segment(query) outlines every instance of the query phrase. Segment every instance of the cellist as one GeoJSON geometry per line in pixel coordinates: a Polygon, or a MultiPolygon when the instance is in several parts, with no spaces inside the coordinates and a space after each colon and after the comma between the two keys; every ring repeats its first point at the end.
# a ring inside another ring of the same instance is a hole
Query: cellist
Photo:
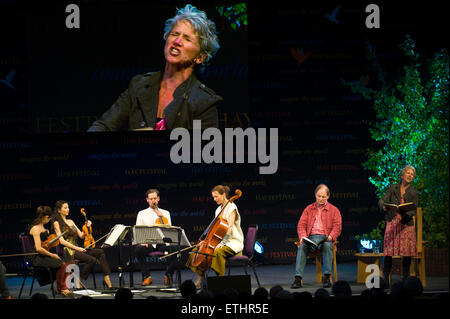
{"type": "MultiPolygon", "coordinates": [[[[226,220],[229,227],[221,242],[215,247],[213,254],[214,257],[209,257],[211,260],[210,268],[215,271],[218,275],[223,276],[225,273],[225,269],[226,259],[242,252],[244,245],[244,236],[241,227],[241,219],[236,204],[233,202],[228,202],[229,200],[230,189],[228,186],[218,185],[211,189],[211,194],[214,201],[219,205],[215,212],[215,218],[221,213],[222,218],[226,220]]],[[[199,276],[195,283],[197,288],[201,288],[202,283],[205,271],[197,267],[192,264],[196,255],[197,247],[192,252],[186,264],[186,266],[196,273],[199,276]]]]}

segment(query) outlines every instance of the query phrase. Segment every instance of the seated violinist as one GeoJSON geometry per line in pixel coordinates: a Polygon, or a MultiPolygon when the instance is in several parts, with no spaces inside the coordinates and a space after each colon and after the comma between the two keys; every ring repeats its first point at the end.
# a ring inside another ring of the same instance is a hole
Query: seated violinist
{"type": "MultiPolygon", "coordinates": [[[[60,239],[60,243],[64,246],[64,252],[63,257],[66,263],[71,263],[76,259],[86,263],[80,273],[80,280],[83,281],[87,279],[96,263],[100,264],[104,274],[103,286],[109,289],[113,289],[110,278],[111,271],[104,252],[103,249],[95,248],[90,248],[86,249],[78,246],[78,238],[84,238],[86,235],[78,229],[73,220],[66,218],[69,214],[69,206],[67,201],[60,200],[55,203],[54,212],[55,210],[52,220],[52,225],[57,235],[67,231],[60,239]]],[[[77,282],[77,288],[81,288],[81,282],[77,282]]],[[[88,221],[87,227],[91,227],[91,222],[88,221]]]]}
{"type": "Polygon", "coordinates": [[[43,226],[50,221],[50,217],[52,214],[52,209],[48,206],[38,206],[36,213],[36,217],[30,226],[29,234],[31,235],[31,240],[33,249],[37,254],[31,256],[31,264],[37,267],[48,267],[52,272],[53,278],[56,278],[57,286],[57,293],[62,295],[65,297],[73,297],[73,292],[69,290],[66,284],[66,277],[69,275],[66,272],[66,263],[56,254],[51,252],[43,247],[43,243],[46,242],[50,234],[48,230],[43,226]]]}
{"type": "MultiPolygon", "coordinates": [[[[170,212],[161,208],[159,208],[160,194],[157,189],[149,189],[146,193],[146,200],[149,206],[147,209],[139,211],[136,221],[136,226],[152,226],[158,224],[172,226],[170,212]]],[[[142,274],[142,285],[147,286],[152,284],[152,279],[150,273],[150,265],[146,260],[149,253],[158,250],[164,250],[170,253],[175,249],[170,246],[161,247],[161,245],[141,244],[135,247],[135,250],[137,259],[138,259],[142,274]]],[[[164,284],[168,286],[173,286],[173,276],[176,266],[176,256],[167,258],[167,263],[166,272],[164,280],[164,284]]]]}
{"type": "MultiPolygon", "coordinates": [[[[236,204],[229,202],[229,197],[230,189],[228,186],[216,185],[211,191],[213,199],[219,206],[215,212],[216,219],[219,215],[228,222],[228,229],[222,241],[214,247],[213,257],[209,257],[195,252],[200,252],[205,239],[203,239],[197,246],[200,248],[195,248],[190,255],[186,265],[189,268],[199,276],[195,284],[197,288],[201,288],[204,274],[207,269],[203,264],[198,264],[197,260],[206,257],[211,261],[209,267],[216,272],[216,274],[223,276],[225,272],[226,259],[242,252],[244,245],[244,236],[241,227],[241,219],[236,204]]],[[[202,237],[208,238],[208,234],[204,234],[202,237]]]]}

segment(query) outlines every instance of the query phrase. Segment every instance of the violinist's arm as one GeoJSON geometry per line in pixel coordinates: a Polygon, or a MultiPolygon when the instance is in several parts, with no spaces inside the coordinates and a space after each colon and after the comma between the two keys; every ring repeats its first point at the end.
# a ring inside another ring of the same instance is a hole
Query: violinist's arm
{"type": "Polygon", "coordinates": [[[80,230],[72,220],[72,227],[75,227],[78,237],[82,239],[85,237],[85,234],[81,231],[80,230]]]}
{"type": "Polygon", "coordinates": [[[32,235],[34,240],[36,252],[42,255],[45,255],[56,259],[60,259],[60,257],[56,254],[50,252],[43,248],[41,244],[40,235],[39,230],[33,227],[30,232],[32,235]]]}
{"type": "MultiPolygon", "coordinates": [[[[60,243],[64,246],[75,250],[81,252],[85,252],[87,251],[83,248],[76,246],[65,240],[63,236],[59,238],[60,243]]],[[[54,227],[56,235],[58,236],[62,233],[61,232],[58,220],[54,222],[54,227]]]]}

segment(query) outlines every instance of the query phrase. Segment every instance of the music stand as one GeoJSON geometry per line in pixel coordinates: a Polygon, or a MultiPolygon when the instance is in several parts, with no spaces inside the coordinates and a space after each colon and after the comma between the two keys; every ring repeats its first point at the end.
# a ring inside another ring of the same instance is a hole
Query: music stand
{"type": "Polygon", "coordinates": [[[184,230],[180,227],[172,227],[168,228],[160,228],[164,236],[165,241],[169,240],[170,242],[174,242],[177,244],[177,248],[178,252],[176,256],[177,256],[177,281],[178,285],[174,288],[163,288],[156,290],[163,292],[179,292],[181,284],[181,257],[182,255],[180,251],[182,245],[185,246],[190,247],[191,245],[185,234],[184,230]]]}
{"type": "Polygon", "coordinates": [[[124,271],[122,255],[121,251],[124,243],[128,242],[129,246],[129,262],[127,262],[125,266],[129,267],[132,271],[129,271],[130,281],[130,289],[134,286],[132,254],[132,239],[130,238],[132,234],[131,230],[131,226],[127,226],[120,224],[116,224],[111,230],[103,245],[101,246],[102,248],[107,247],[118,246],[119,264],[119,287],[122,288],[124,279],[123,278],[123,271],[124,271]]]}

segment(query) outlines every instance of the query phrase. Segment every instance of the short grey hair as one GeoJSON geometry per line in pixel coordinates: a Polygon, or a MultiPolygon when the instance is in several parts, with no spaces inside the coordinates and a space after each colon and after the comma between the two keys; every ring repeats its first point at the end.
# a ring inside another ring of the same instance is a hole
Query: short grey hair
{"type": "Polygon", "coordinates": [[[415,178],[416,174],[416,169],[411,165],[406,165],[401,171],[400,176],[403,176],[405,172],[409,169],[413,171],[414,175],[415,178]]]}
{"type": "Polygon", "coordinates": [[[330,196],[330,191],[327,185],[323,184],[319,184],[316,188],[314,192],[315,195],[319,190],[323,188],[323,190],[324,188],[328,196],[330,196]]]}
{"type": "Polygon", "coordinates": [[[172,18],[168,19],[165,23],[164,34],[163,38],[166,40],[173,27],[180,21],[184,20],[190,22],[200,39],[200,53],[206,56],[205,62],[209,61],[213,57],[220,47],[215,23],[207,18],[206,13],[189,4],[187,4],[184,8],[180,9],[177,8],[177,14],[172,18]]]}

